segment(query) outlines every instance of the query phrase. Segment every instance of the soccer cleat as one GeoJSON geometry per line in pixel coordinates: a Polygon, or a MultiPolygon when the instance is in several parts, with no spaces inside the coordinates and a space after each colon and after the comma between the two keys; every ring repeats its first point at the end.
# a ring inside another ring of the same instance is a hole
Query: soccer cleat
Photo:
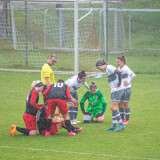
{"type": "Polygon", "coordinates": [[[106,131],[114,130],[116,127],[111,126],[110,128],[106,129],[106,131]]]}
{"type": "Polygon", "coordinates": [[[120,128],[119,130],[116,126],[114,129],[114,131],[120,131],[120,128]]]}
{"type": "Polygon", "coordinates": [[[17,130],[15,125],[12,125],[9,133],[11,136],[14,136],[17,131],[17,130]]]}
{"type": "Polygon", "coordinates": [[[119,124],[118,129],[121,130],[125,129],[125,126],[124,125],[120,125],[119,124]]]}
{"type": "Polygon", "coordinates": [[[76,128],[75,134],[76,133],[81,132],[83,130],[82,126],[81,128],[76,128]]]}
{"type": "Polygon", "coordinates": [[[71,124],[78,124],[73,120],[71,120],[71,124]]]}
{"type": "Polygon", "coordinates": [[[116,127],[111,126],[110,128],[106,129],[106,131],[115,130],[113,131],[117,131],[121,130],[116,127]]]}
{"type": "Polygon", "coordinates": [[[131,121],[127,120],[122,124],[129,124],[130,122],[131,121]]]}
{"type": "Polygon", "coordinates": [[[51,136],[50,132],[46,131],[45,136],[51,136]]]}
{"type": "Polygon", "coordinates": [[[75,133],[71,131],[72,132],[68,132],[68,136],[72,136],[77,135],[75,133]]]}
{"type": "Polygon", "coordinates": [[[76,119],[72,120],[77,123],[81,123],[81,121],[79,121],[76,119]]]}
{"type": "Polygon", "coordinates": [[[79,126],[78,125],[73,128],[78,128],[79,126]]]}

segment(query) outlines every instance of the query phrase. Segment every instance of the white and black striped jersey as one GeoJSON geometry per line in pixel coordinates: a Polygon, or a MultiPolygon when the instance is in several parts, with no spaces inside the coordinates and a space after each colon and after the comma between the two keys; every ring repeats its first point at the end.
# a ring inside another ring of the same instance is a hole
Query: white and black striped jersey
{"type": "Polygon", "coordinates": [[[135,77],[135,73],[132,71],[130,69],[127,65],[124,65],[122,68],[118,67],[118,70],[121,71],[122,79],[122,85],[124,89],[129,88],[131,87],[131,83],[135,77]],[[128,85],[126,86],[124,86],[123,82],[128,82],[128,85]]]}
{"type": "Polygon", "coordinates": [[[72,94],[73,93],[79,88],[82,86],[80,85],[84,85],[87,89],[88,85],[86,82],[82,82],[78,80],[78,75],[75,76],[73,76],[69,78],[69,79],[65,81],[65,85],[66,83],[68,85],[70,89],[70,93],[72,94]]]}
{"type": "Polygon", "coordinates": [[[112,93],[116,91],[118,91],[122,89],[122,84],[117,88],[116,89],[115,85],[118,84],[118,76],[115,72],[116,68],[115,67],[111,65],[107,65],[106,71],[105,71],[107,75],[108,82],[110,86],[111,90],[111,94],[112,93]]]}

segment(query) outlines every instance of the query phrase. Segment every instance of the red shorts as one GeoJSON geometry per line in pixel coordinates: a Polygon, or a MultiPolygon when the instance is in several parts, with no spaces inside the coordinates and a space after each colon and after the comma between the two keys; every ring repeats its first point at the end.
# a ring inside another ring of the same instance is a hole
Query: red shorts
{"type": "Polygon", "coordinates": [[[57,99],[49,99],[47,103],[48,103],[48,114],[56,113],[55,112],[57,105],[59,109],[59,111],[62,115],[63,114],[67,114],[68,112],[67,102],[65,100],[57,99]]]}
{"type": "Polygon", "coordinates": [[[27,129],[30,130],[37,130],[36,119],[36,117],[27,113],[24,113],[23,116],[24,121],[27,129]]]}
{"type": "MultiPolygon", "coordinates": [[[[50,131],[49,131],[51,135],[53,135],[58,132],[57,125],[56,124],[52,124],[50,128],[50,131]]],[[[46,131],[46,130],[43,131],[38,133],[42,134],[40,135],[45,135],[46,131]]]]}

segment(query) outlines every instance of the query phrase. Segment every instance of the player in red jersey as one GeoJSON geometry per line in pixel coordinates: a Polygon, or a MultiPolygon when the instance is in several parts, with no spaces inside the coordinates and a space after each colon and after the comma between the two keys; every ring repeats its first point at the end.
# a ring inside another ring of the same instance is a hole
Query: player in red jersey
{"type": "Polygon", "coordinates": [[[37,135],[36,117],[38,110],[40,111],[42,109],[39,107],[41,107],[45,104],[38,104],[39,98],[39,93],[37,92],[41,92],[43,89],[43,84],[42,82],[38,80],[39,81],[33,81],[31,86],[32,88],[32,89],[29,93],[27,97],[26,104],[26,109],[23,115],[24,123],[25,121],[26,128],[23,128],[17,127],[14,125],[11,126],[10,132],[9,134],[13,136],[14,136],[17,131],[22,133],[26,135],[33,136],[37,135]]]}
{"type": "Polygon", "coordinates": [[[66,99],[67,101],[70,97],[70,91],[68,85],[65,84],[63,80],[59,79],[58,82],[53,84],[43,92],[43,95],[46,100],[47,98],[48,109],[48,113],[49,115],[47,119],[46,130],[45,136],[49,136],[51,135],[49,131],[52,124],[52,119],[53,119],[56,108],[57,106],[59,109],[59,111],[62,115],[64,119],[66,127],[68,131],[68,136],[72,136],[76,134],[72,131],[72,127],[71,122],[69,118],[68,111],[68,109],[66,99]]]}

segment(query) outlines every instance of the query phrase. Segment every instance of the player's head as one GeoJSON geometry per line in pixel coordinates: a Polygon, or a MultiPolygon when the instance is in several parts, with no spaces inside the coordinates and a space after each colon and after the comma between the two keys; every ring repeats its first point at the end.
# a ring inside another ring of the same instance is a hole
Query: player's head
{"type": "Polygon", "coordinates": [[[116,62],[119,67],[123,67],[126,63],[125,57],[124,56],[120,56],[116,58],[116,62]]]}
{"type": "Polygon", "coordinates": [[[43,83],[41,81],[37,80],[38,81],[33,81],[31,85],[32,89],[34,89],[34,88],[39,92],[41,92],[43,89],[43,83]]]}
{"type": "Polygon", "coordinates": [[[57,81],[60,83],[64,83],[64,80],[60,79],[57,81]]]}
{"type": "Polygon", "coordinates": [[[82,71],[78,73],[78,77],[80,81],[85,82],[86,80],[86,75],[85,70],[82,70],[82,71]]]}
{"type": "Polygon", "coordinates": [[[98,69],[102,71],[105,71],[108,64],[109,63],[104,60],[98,60],[96,63],[97,70],[98,69]]]}
{"type": "Polygon", "coordinates": [[[92,81],[92,84],[90,86],[90,90],[92,95],[94,95],[96,93],[97,87],[94,81],[92,81]]]}
{"type": "Polygon", "coordinates": [[[57,62],[57,58],[56,54],[51,54],[48,60],[48,64],[51,66],[52,66],[57,62]]]}

